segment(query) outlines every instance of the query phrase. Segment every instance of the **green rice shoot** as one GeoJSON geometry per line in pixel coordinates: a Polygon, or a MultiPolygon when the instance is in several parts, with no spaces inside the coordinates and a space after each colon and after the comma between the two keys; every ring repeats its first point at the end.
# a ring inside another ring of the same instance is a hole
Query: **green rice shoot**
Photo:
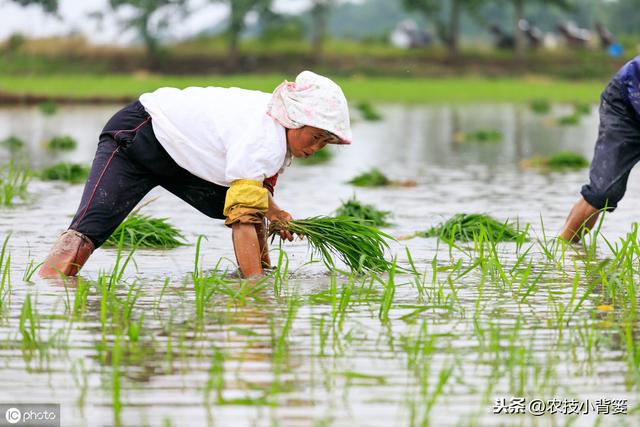
{"type": "Polygon", "coordinates": [[[364,187],[379,187],[391,185],[392,181],[377,168],[374,168],[357,176],[350,180],[349,183],[355,186],[364,187]]]}
{"type": "Polygon", "coordinates": [[[23,200],[26,200],[28,195],[27,191],[27,187],[31,177],[31,173],[27,167],[17,166],[13,161],[8,164],[0,167],[0,206],[10,207],[13,206],[14,200],[17,197],[23,200]]]}
{"type": "Polygon", "coordinates": [[[564,152],[559,152],[551,156],[540,156],[534,157],[523,162],[526,167],[531,167],[541,169],[556,171],[562,171],[583,169],[589,166],[589,161],[581,154],[569,151],[562,151],[564,152]]]}
{"type": "Polygon", "coordinates": [[[428,238],[435,237],[445,241],[471,242],[476,240],[483,234],[487,236],[488,240],[496,242],[513,242],[526,240],[526,232],[519,229],[518,225],[508,221],[501,222],[488,215],[482,214],[468,214],[460,213],[426,231],[416,233],[411,237],[423,237],[428,238]]]}
{"type": "Polygon", "coordinates": [[[0,141],[0,146],[7,148],[12,151],[18,150],[23,148],[25,144],[25,142],[21,139],[13,135],[10,136],[0,141]]]}
{"type": "Polygon", "coordinates": [[[390,211],[383,211],[378,209],[373,205],[361,203],[354,196],[343,203],[336,211],[336,216],[343,216],[352,217],[360,220],[366,224],[376,227],[383,227],[391,225],[386,219],[392,214],[390,211]]]}
{"type": "Polygon", "coordinates": [[[124,235],[123,240],[123,247],[154,248],[160,248],[162,249],[173,248],[185,245],[183,234],[177,229],[167,222],[167,218],[155,218],[137,213],[132,213],[123,221],[105,243],[104,246],[109,247],[118,247],[121,236],[124,235]]]}
{"type": "Polygon", "coordinates": [[[49,140],[46,145],[47,149],[53,151],[69,151],[75,149],[77,146],[77,141],[73,137],[69,136],[58,136],[49,140]]]}
{"type": "Polygon", "coordinates": [[[373,106],[368,102],[363,101],[356,104],[356,107],[359,111],[363,119],[367,121],[378,121],[382,120],[381,114],[375,110],[373,106]]]}
{"type": "Polygon", "coordinates": [[[49,100],[50,101],[45,101],[39,104],[38,107],[42,114],[47,115],[53,115],[57,112],[58,108],[57,103],[49,100]]]}
{"type": "Polygon", "coordinates": [[[535,99],[530,102],[530,108],[534,113],[539,114],[545,114],[549,113],[551,109],[551,105],[549,100],[547,99],[535,99]]]}
{"type": "Polygon", "coordinates": [[[87,179],[90,169],[87,165],[63,162],[50,167],[43,169],[38,175],[41,180],[48,181],[63,181],[71,183],[82,183],[87,179]]]}
{"type": "Polygon", "coordinates": [[[298,159],[299,162],[304,165],[312,165],[323,164],[329,162],[333,157],[333,153],[328,147],[324,147],[307,158],[298,159]]]}
{"type": "Polygon", "coordinates": [[[302,234],[314,253],[320,255],[327,268],[335,270],[334,256],[336,256],[346,264],[352,272],[376,271],[381,272],[388,271],[393,263],[385,259],[385,250],[389,248],[388,244],[384,239],[393,239],[392,237],[371,226],[364,224],[361,220],[351,217],[339,217],[317,216],[301,220],[293,220],[286,223],[278,222],[271,222],[269,229],[271,235],[281,230],[287,230],[295,234],[302,234]]]}
{"type": "Polygon", "coordinates": [[[502,133],[500,131],[493,129],[479,129],[474,131],[468,132],[461,132],[458,136],[458,140],[461,142],[468,142],[491,143],[496,143],[502,141],[503,137],[502,133]]]}
{"type": "Polygon", "coordinates": [[[573,114],[566,115],[558,118],[557,120],[557,124],[563,126],[571,126],[579,124],[580,120],[580,114],[576,113],[571,113],[573,114]]]}
{"type": "Polygon", "coordinates": [[[583,115],[589,115],[591,112],[591,106],[589,103],[579,102],[574,104],[574,110],[576,114],[583,115]]]}

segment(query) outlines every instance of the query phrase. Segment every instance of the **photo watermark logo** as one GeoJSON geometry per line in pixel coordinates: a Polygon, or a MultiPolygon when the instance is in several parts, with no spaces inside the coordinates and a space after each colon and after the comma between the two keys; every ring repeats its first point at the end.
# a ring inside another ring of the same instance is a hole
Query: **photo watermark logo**
{"type": "Polygon", "coordinates": [[[11,426],[17,426],[24,427],[28,426],[37,427],[60,427],[60,404],[0,404],[0,427],[11,426]]]}

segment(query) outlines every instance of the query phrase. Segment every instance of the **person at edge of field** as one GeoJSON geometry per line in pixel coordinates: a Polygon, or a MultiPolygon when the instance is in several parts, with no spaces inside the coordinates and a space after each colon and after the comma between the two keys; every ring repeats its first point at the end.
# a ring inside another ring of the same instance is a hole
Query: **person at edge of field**
{"type": "Polygon", "coordinates": [[[589,184],[583,186],[581,192],[582,197],[572,208],[559,236],[567,241],[578,242],[584,233],[590,230],[596,223],[600,212],[604,210],[613,211],[625,193],[628,178],[631,170],[640,159],[640,56],[637,56],[622,67],[611,80],[602,93],[599,111],[600,125],[593,160],[590,167],[589,184]]]}
{"type": "MultiPolygon", "coordinates": [[[[329,144],[350,144],[352,138],[347,100],[339,86],[329,79],[309,71],[302,71],[293,82],[283,81],[272,94],[245,89],[215,87],[163,88],[141,95],[139,99],[116,113],[106,124],[100,136],[94,161],[77,211],[68,229],[60,236],[48,255],[39,272],[42,277],[72,276],[77,274],[95,249],[101,246],[146,194],[158,184],[211,218],[223,219],[231,229],[234,249],[240,272],[245,277],[260,275],[269,264],[266,220],[290,221],[293,217],[278,206],[272,197],[277,178],[291,162],[291,157],[308,157],[329,144]]],[[[280,237],[293,240],[291,233],[283,230],[280,237]]]]}

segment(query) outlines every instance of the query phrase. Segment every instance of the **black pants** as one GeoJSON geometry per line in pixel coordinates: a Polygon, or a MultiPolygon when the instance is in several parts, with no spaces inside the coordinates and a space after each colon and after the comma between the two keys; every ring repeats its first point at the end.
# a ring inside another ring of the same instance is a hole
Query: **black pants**
{"type": "Polygon", "coordinates": [[[590,182],[582,187],[581,193],[583,197],[589,204],[598,209],[602,209],[606,207],[608,211],[613,211],[625,194],[628,178],[631,170],[640,159],[640,121],[623,91],[627,90],[624,83],[616,76],[610,82],[602,93],[599,114],[600,121],[598,137],[595,147],[593,159],[590,168],[590,182]]]}
{"type": "Polygon", "coordinates": [[[206,215],[213,218],[224,219],[223,210],[227,187],[220,186],[197,177],[178,165],[163,148],[154,135],[150,117],[140,102],[136,101],[118,112],[107,122],[100,136],[96,153],[88,179],[84,189],[80,205],[69,228],[84,234],[98,247],[104,243],[118,226],[149,191],[159,185],[177,196],[206,215]]]}

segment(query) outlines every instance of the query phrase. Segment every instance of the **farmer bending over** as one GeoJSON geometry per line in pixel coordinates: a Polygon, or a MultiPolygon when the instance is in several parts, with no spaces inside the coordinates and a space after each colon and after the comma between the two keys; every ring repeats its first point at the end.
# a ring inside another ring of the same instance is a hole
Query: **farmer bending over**
{"type": "MultiPolygon", "coordinates": [[[[237,262],[244,277],[262,274],[262,268],[269,265],[266,220],[291,221],[291,215],[278,207],[272,196],[278,175],[291,163],[291,157],[308,157],[328,144],[351,144],[351,133],[347,101],[340,87],[329,79],[308,71],[298,74],[295,82],[284,81],[271,94],[244,89],[215,87],[163,88],[142,95],[138,100],[116,113],[107,123],[100,136],[97,150],[79,207],[68,229],[59,237],[40,270],[40,276],[76,275],[96,247],[100,247],[148,192],[159,185],[211,218],[223,219],[232,230],[232,238],[237,262]]],[[[280,236],[292,240],[292,234],[284,230],[280,236]]]]}
{"type": "Polygon", "coordinates": [[[582,198],[573,206],[560,235],[563,239],[578,243],[584,231],[589,231],[596,223],[600,210],[613,211],[624,195],[629,174],[634,165],[640,160],[640,55],[623,66],[609,83],[601,95],[599,136],[596,143],[594,155],[590,170],[590,183],[581,187],[582,198]]]}

